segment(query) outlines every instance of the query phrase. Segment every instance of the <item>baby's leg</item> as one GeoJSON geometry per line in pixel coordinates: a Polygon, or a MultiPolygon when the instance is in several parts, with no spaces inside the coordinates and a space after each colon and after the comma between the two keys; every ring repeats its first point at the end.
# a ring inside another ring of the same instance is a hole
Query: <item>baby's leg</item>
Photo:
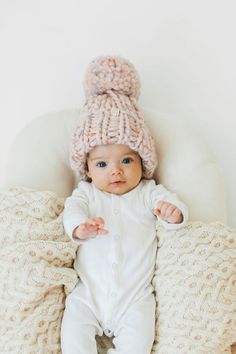
{"type": "Polygon", "coordinates": [[[63,354],[97,354],[97,347],[95,337],[97,335],[102,336],[102,330],[97,320],[91,310],[87,306],[77,299],[76,292],[77,291],[73,291],[68,297],[66,301],[66,306],[62,322],[61,331],[61,346],[63,354]]]}
{"type": "Polygon", "coordinates": [[[150,354],[153,345],[155,334],[155,299],[152,293],[149,297],[137,303],[130,307],[126,314],[122,319],[117,329],[114,333],[115,337],[113,341],[115,348],[108,351],[109,354],[150,354]]]}

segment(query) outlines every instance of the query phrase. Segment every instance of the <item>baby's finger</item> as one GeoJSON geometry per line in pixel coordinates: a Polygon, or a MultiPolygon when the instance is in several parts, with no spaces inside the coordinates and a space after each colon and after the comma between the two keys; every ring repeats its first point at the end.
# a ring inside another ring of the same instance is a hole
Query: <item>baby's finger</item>
{"type": "Polygon", "coordinates": [[[153,214],[156,216],[160,216],[161,215],[160,210],[156,208],[156,209],[153,210],[153,214]]]}
{"type": "Polygon", "coordinates": [[[158,208],[160,211],[161,215],[165,217],[166,215],[167,210],[170,204],[166,202],[163,201],[158,203],[158,208]]]}
{"type": "Polygon", "coordinates": [[[100,224],[104,224],[104,219],[101,217],[96,217],[95,220],[100,224]]]}
{"type": "Polygon", "coordinates": [[[88,218],[87,223],[91,223],[89,224],[96,226],[100,226],[104,225],[104,220],[100,217],[96,217],[94,218],[89,219],[88,218]]]}
{"type": "Polygon", "coordinates": [[[97,231],[97,234],[100,235],[104,235],[108,234],[108,230],[101,228],[100,227],[97,231]]]}
{"type": "Polygon", "coordinates": [[[167,219],[168,219],[168,222],[173,223],[181,223],[183,219],[182,214],[180,210],[176,209],[167,219]]]}
{"type": "Polygon", "coordinates": [[[96,224],[99,226],[103,226],[104,224],[104,219],[100,217],[95,217],[97,218],[93,218],[96,220],[96,224]]]}
{"type": "Polygon", "coordinates": [[[88,223],[83,223],[85,224],[80,224],[79,229],[79,234],[83,237],[87,237],[92,233],[94,233],[97,229],[97,227],[92,225],[88,223]]]}
{"type": "Polygon", "coordinates": [[[87,219],[87,220],[85,224],[94,226],[98,224],[97,223],[96,218],[91,218],[87,219]]]}
{"type": "Polygon", "coordinates": [[[100,227],[100,226],[96,224],[96,225],[87,224],[85,230],[83,231],[88,233],[87,234],[88,236],[93,238],[99,235],[104,235],[108,233],[108,230],[105,229],[100,227]]]}
{"type": "Polygon", "coordinates": [[[166,202],[162,201],[159,201],[157,205],[157,209],[159,209],[160,210],[164,204],[166,202]]]}
{"type": "Polygon", "coordinates": [[[165,206],[166,202],[164,201],[159,201],[157,204],[156,210],[155,208],[154,211],[155,215],[160,216],[162,213],[163,215],[164,209],[165,211],[165,206]]]}
{"type": "Polygon", "coordinates": [[[181,223],[183,220],[183,215],[180,209],[176,208],[176,210],[172,213],[174,214],[172,214],[176,221],[175,222],[181,223]]]}
{"type": "Polygon", "coordinates": [[[89,224],[87,227],[87,230],[88,232],[93,234],[97,232],[98,228],[98,226],[97,225],[93,225],[89,224]]]}
{"type": "Polygon", "coordinates": [[[168,218],[169,217],[174,213],[176,209],[178,210],[174,205],[170,204],[168,205],[167,206],[167,207],[165,211],[165,216],[168,218]]]}
{"type": "Polygon", "coordinates": [[[94,238],[98,236],[102,236],[107,234],[108,232],[107,230],[103,229],[101,229],[97,228],[96,231],[91,232],[90,235],[91,238],[94,238]]]}
{"type": "Polygon", "coordinates": [[[89,237],[89,233],[87,228],[85,224],[81,224],[76,230],[75,234],[73,235],[77,238],[81,239],[85,239],[89,237]]]}

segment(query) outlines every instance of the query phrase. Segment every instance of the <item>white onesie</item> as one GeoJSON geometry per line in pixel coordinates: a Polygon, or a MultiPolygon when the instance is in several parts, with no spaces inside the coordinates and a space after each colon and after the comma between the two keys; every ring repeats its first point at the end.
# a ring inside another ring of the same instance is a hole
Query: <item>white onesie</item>
{"type": "Polygon", "coordinates": [[[154,337],[155,303],[151,282],[154,274],[157,248],[156,229],[156,217],[152,214],[160,200],[167,201],[175,205],[182,211],[184,221],[180,224],[169,224],[159,218],[159,222],[167,229],[176,229],[181,227],[186,223],[188,215],[187,207],[178,199],[176,195],[169,192],[161,185],[156,185],[153,180],[142,180],[137,187],[123,195],[116,195],[98,190],[93,183],[81,182],[70,197],[66,200],[64,212],[64,226],[67,233],[71,238],[74,229],[89,218],[102,217],[105,222],[104,228],[108,230],[108,234],[81,241],[75,240],[79,245],[74,267],[78,274],[79,280],[77,287],[67,298],[66,307],[62,324],[62,354],[93,354],[97,353],[94,336],[104,333],[109,336],[115,336],[115,349],[110,349],[108,353],[150,354],[154,337]],[[149,343],[142,345],[145,335],[149,343]],[[128,340],[131,344],[123,343],[128,340]]]}

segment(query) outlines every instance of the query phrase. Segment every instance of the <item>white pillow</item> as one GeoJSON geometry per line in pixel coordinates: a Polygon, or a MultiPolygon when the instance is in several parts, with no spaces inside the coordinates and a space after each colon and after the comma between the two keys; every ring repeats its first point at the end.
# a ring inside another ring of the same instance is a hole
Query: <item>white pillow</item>
{"type": "Polygon", "coordinates": [[[21,186],[38,190],[47,190],[55,192],[59,196],[67,196],[71,194],[75,181],[75,177],[69,165],[69,151],[70,137],[75,125],[79,118],[79,114],[78,110],[71,110],[46,114],[35,119],[23,128],[16,137],[10,149],[6,165],[4,176],[3,189],[6,189],[10,187],[21,186]]]}
{"type": "MultiPolygon", "coordinates": [[[[189,207],[191,220],[199,220],[207,222],[216,220],[226,222],[226,213],[224,187],[219,171],[209,152],[199,137],[195,136],[193,132],[185,125],[176,120],[176,117],[145,110],[144,115],[157,144],[159,164],[155,178],[169,189],[178,194],[189,207]]],[[[69,165],[69,154],[70,138],[73,130],[80,118],[79,110],[67,110],[69,111],[56,112],[45,115],[34,120],[23,129],[17,136],[9,153],[5,174],[3,188],[19,185],[31,188],[54,191],[58,195],[64,197],[70,195],[75,185],[75,177],[69,165]]]]}

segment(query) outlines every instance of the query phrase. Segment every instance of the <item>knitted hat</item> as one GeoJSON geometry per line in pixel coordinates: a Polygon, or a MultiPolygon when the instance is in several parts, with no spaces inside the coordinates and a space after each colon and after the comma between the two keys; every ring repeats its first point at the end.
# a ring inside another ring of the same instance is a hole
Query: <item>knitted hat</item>
{"type": "Polygon", "coordinates": [[[123,58],[114,56],[104,56],[96,59],[89,65],[85,76],[84,87],[87,100],[81,113],[83,115],[82,121],[76,128],[73,135],[71,149],[71,166],[78,176],[80,180],[88,180],[86,159],[88,152],[98,145],[115,144],[124,144],[139,154],[142,160],[143,172],[143,177],[148,179],[152,177],[157,164],[157,159],[155,150],[154,141],[146,125],[142,114],[138,106],[137,102],[140,92],[140,83],[138,75],[133,65],[123,58]]]}

